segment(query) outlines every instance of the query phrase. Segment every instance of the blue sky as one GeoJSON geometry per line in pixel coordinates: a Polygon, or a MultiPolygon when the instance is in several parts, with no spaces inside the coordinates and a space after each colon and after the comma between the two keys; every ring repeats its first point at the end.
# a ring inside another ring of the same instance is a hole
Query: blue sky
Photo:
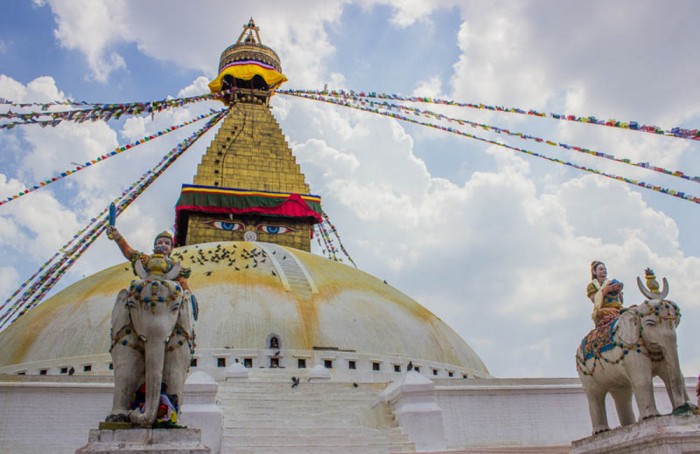
{"type": "MultiPolygon", "coordinates": [[[[700,63],[695,57],[700,36],[695,23],[700,7],[695,1],[546,2],[524,1],[359,1],[239,2],[235,1],[8,1],[0,18],[0,97],[25,102],[70,98],[94,102],[146,101],[207,92],[206,82],[215,76],[220,52],[234,41],[251,15],[260,27],[262,40],[280,54],[288,88],[339,88],[448,98],[460,101],[634,121],[666,127],[700,127],[700,63]]],[[[700,353],[696,348],[700,321],[700,242],[697,235],[700,207],[695,204],[438,131],[310,101],[276,95],[272,108],[314,192],[319,195],[359,268],[387,281],[433,311],[469,342],[496,376],[575,376],[573,352],[590,325],[590,303],[584,295],[591,260],[605,260],[612,275],[626,283],[626,302],[642,300],[633,280],[649,265],[671,282],[671,296],[685,311],[678,338],[685,375],[700,372],[700,353]]],[[[0,297],[8,295],[94,215],[193,129],[187,129],[118,157],[0,208],[0,297]]],[[[0,196],[5,197],[34,182],[71,167],[69,162],[84,160],[218,106],[212,103],[143,118],[47,128],[29,127],[0,132],[0,196]]],[[[700,174],[700,143],[551,120],[470,110],[418,105],[447,115],[499,126],[695,175],[700,174]]],[[[118,220],[132,243],[145,248],[155,233],[171,226],[180,184],[190,182],[210,136],[189,152],[118,220]]],[[[599,159],[467,128],[469,132],[626,177],[700,194],[699,185],[599,159]]],[[[66,277],[64,285],[122,260],[114,246],[101,238],[66,277]]]]}

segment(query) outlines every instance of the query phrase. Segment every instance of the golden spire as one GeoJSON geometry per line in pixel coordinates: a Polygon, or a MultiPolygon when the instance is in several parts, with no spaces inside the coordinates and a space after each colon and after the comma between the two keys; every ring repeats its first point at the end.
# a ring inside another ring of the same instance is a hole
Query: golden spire
{"type": "Polygon", "coordinates": [[[219,76],[209,84],[213,92],[218,84],[230,86],[231,94],[225,100],[230,106],[230,111],[199,164],[192,185],[184,185],[177,205],[176,234],[179,245],[221,241],[266,241],[309,251],[311,226],[322,221],[320,197],[312,195],[299,166],[267,102],[274,89],[268,82],[281,75],[281,66],[276,53],[260,43],[259,30],[251,19],[235,43],[222,53],[219,76]],[[252,75],[248,81],[243,78],[252,75]]]}

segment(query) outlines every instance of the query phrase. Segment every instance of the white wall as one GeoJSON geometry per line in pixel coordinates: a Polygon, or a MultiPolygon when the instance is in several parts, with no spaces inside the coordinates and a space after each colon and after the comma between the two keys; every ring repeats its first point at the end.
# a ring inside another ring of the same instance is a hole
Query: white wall
{"type": "MultiPolygon", "coordinates": [[[[436,380],[432,398],[441,412],[446,448],[451,449],[485,446],[528,446],[567,445],[572,441],[590,435],[591,428],[585,396],[577,379],[470,379],[466,380],[436,380]]],[[[106,382],[97,383],[99,377],[72,377],[73,382],[66,382],[67,377],[46,377],[33,381],[28,377],[12,377],[12,381],[0,382],[0,453],[74,453],[76,449],[86,444],[89,430],[96,428],[109,412],[111,405],[113,384],[106,382]]],[[[657,405],[662,413],[670,413],[670,403],[663,387],[656,386],[657,405]]],[[[693,402],[696,379],[687,378],[686,383],[693,402]]],[[[617,423],[613,405],[609,403],[608,408],[610,423],[613,428],[617,423]]],[[[185,404],[189,401],[186,392],[185,404]]]]}
{"type": "MultiPolygon", "coordinates": [[[[454,448],[496,446],[529,446],[568,445],[571,441],[592,435],[586,396],[578,379],[485,379],[481,380],[466,380],[464,384],[452,386],[437,385],[435,389],[437,405],[442,409],[447,448],[454,448]]],[[[662,383],[656,383],[655,390],[657,406],[662,415],[673,411],[662,383]]],[[[609,395],[607,401],[608,418],[611,429],[620,425],[612,400],[609,395]]],[[[694,391],[697,380],[688,378],[686,382],[691,401],[695,402],[694,391]]]]}
{"type": "Polygon", "coordinates": [[[89,429],[95,429],[110,411],[112,402],[113,384],[103,383],[2,382],[0,386],[0,452],[17,454],[74,453],[77,448],[87,444],[89,429]]]}
{"type": "MultiPolygon", "coordinates": [[[[97,383],[84,381],[89,377],[73,377],[74,382],[59,381],[59,377],[47,377],[40,381],[26,381],[0,382],[0,454],[55,454],[70,453],[87,444],[89,429],[97,429],[99,424],[110,413],[114,386],[110,382],[97,383]]],[[[208,376],[201,377],[193,374],[186,385],[183,407],[182,423],[190,427],[202,429],[202,441],[212,448],[212,453],[219,453],[221,434],[221,412],[215,404],[218,385],[208,376]]]]}

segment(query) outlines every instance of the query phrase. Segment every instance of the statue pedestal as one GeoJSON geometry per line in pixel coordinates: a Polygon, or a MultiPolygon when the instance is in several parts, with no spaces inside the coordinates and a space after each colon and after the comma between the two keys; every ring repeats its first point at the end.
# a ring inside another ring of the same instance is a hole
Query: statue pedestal
{"type": "Polygon", "coordinates": [[[572,442],[572,448],[569,454],[605,454],[609,453],[622,454],[652,454],[656,453],[675,454],[700,452],[700,416],[672,416],[668,415],[649,419],[631,425],[581,439],[572,442]]]}
{"type": "Polygon", "coordinates": [[[127,452],[131,454],[139,453],[188,454],[200,453],[205,454],[210,454],[211,450],[201,443],[201,436],[200,429],[155,429],[134,428],[130,429],[90,429],[88,444],[76,450],[76,454],[109,453],[127,452]]]}

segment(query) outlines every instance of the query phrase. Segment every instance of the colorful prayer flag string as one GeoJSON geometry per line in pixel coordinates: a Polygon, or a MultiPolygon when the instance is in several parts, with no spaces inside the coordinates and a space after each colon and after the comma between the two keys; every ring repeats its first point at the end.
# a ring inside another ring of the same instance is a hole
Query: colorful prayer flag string
{"type": "Polygon", "coordinates": [[[391,112],[386,112],[358,105],[354,105],[346,101],[329,98],[305,96],[301,94],[297,94],[281,93],[308,99],[315,100],[337,105],[356,109],[367,112],[385,116],[399,120],[430,127],[477,140],[509,149],[525,154],[543,159],[602,176],[654,191],[699,204],[700,204],[700,198],[681,191],[666,188],[612,174],[607,173],[591,168],[564,161],[544,155],[535,152],[477,136],[449,127],[423,122],[391,112]]]}
{"type": "Polygon", "coordinates": [[[329,217],[325,211],[322,211],[322,215],[326,222],[337,239],[342,252],[353,265],[356,269],[357,266],[349,254],[346,250],[339,235],[335,226],[331,222],[329,217]]]}
{"type": "Polygon", "coordinates": [[[550,146],[558,147],[614,161],[620,163],[645,169],[694,182],[700,184],[700,176],[689,176],[678,170],[673,171],[660,167],[652,165],[648,162],[632,162],[632,160],[625,158],[618,158],[613,155],[581,147],[569,145],[564,143],[543,139],[539,137],[519,132],[513,132],[507,129],[466,120],[449,117],[443,114],[411,107],[383,102],[378,104],[373,101],[366,101],[371,106],[378,106],[391,110],[402,110],[417,116],[425,116],[456,123],[462,126],[467,125],[478,128],[526,140],[531,140],[540,143],[544,143],[550,146]]]}
{"type": "MultiPolygon", "coordinates": [[[[326,254],[327,246],[324,246],[321,242],[321,238],[322,236],[319,230],[318,225],[314,225],[313,228],[313,232],[315,232],[316,240],[319,246],[322,255],[326,256],[326,254]]],[[[325,244],[325,240],[324,238],[324,242],[325,244]]]]}
{"type": "Polygon", "coordinates": [[[25,108],[37,106],[41,107],[41,112],[0,112],[0,120],[18,120],[12,122],[0,124],[0,129],[11,129],[19,125],[37,124],[43,127],[50,126],[55,127],[63,121],[72,121],[80,123],[90,121],[117,119],[124,115],[154,114],[168,109],[184,107],[186,105],[198,102],[217,99],[227,96],[238,89],[233,88],[214,93],[196,96],[153,101],[118,104],[76,102],[68,100],[64,101],[55,101],[44,103],[25,103],[19,104],[6,100],[0,103],[16,107],[25,108]],[[56,106],[74,106],[87,108],[68,110],[48,110],[56,106]],[[40,120],[39,117],[51,117],[46,120],[40,120]]]}
{"type": "Polygon", "coordinates": [[[328,258],[335,261],[341,261],[336,254],[337,250],[334,245],[327,230],[325,228],[324,223],[320,223],[316,225],[320,233],[320,235],[323,239],[328,258]]]}
{"type": "MultiPolygon", "coordinates": [[[[0,315],[0,332],[20,317],[39,304],[44,296],[56,285],[60,279],[106,228],[109,207],[107,207],[96,217],[91,219],[90,223],[77,234],[46,262],[6,300],[0,308],[0,313],[25,288],[33,281],[32,285],[5,312],[0,315]],[[60,256],[59,261],[51,263],[60,256]]],[[[154,168],[144,174],[141,178],[122,193],[121,197],[114,200],[117,214],[122,212],[200,138],[225,116],[225,110],[216,113],[203,127],[184,140],[164,156],[154,168]]]]}
{"type": "Polygon", "coordinates": [[[511,113],[541,117],[547,117],[563,121],[569,121],[611,127],[692,140],[700,140],[700,130],[675,127],[668,129],[664,129],[657,126],[647,125],[639,125],[637,121],[600,120],[593,116],[579,116],[568,114],[546,113],[530,109],[526,110],[518,108],[471,103],[463,103],[450,100],[436,99],[428,97],[409,97],[398,95],[373,92],[361,92],[338,90],[297,90],[285,89],[276,91],[277,93],[295,96],[304,94],[357,100],[358,101],[370,98],[393,100],[406,102],[427,103],[494,111],[498,112],[511,113]]]}
{"type": "Polygon", "coordinates": [[[59,180],[74,174],[86,168],[103,161],[111,157],[134,148],[139,145],[162,136],[168,133],[189,125],[202,120],[224,112],[224,110],[218,110],[201,115],[193,119],[183,123],[169,127],[154,134],[117,148],[112,151],[86,162],[81,166],[76,166],[75,168],[66,170],[51,178],[40,182],[30,187],[25,188],[24,190],[4,200],[0,200],[0,205],[6,204],[59,180]]]}
{"type": "Polygon", "coordinates": [[[316,232],[317,243],[321,249],[322,256],[323,255],[329,259],[332,259],[330,251],[330,246],[328,243],[326,238],[321,230],[320,224],[315,224],[314,229],[316,232]],[[321,244],[321,240],[323,240],[323,244],[321,244]]]}

